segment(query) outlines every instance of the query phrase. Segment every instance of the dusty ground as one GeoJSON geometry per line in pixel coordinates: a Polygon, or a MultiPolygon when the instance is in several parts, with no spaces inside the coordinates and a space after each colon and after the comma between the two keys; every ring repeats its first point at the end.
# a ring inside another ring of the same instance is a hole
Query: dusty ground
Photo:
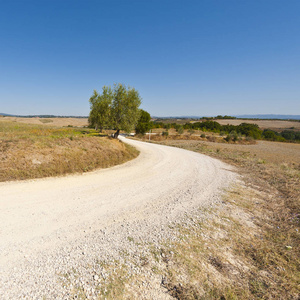
{"type": "Polygon", "coordinates": [[[231,119],[233,120],[220,119],[214,120],[222,125],[228,125],[226,124],[234,125],[238,125],[242,123],[247,123],[256,124],[262,129],[271,129],[278,132],[289,129],[299,131],[300,129],[300,122],[292,121],[271,120],[243,120],[237,119],[239,120],[231,119]]]}
{"type": "MultiPolygon", "coordinates": [[[[185,215],[201,207],[211,207],[220,201],[219,196],[221,189],[227,186],[235,177],[231,167],[215,159],[181,149],[129,141],[142,152],[137,159],[120,166],[83,175],[21,182],[0,183],[0,223],[1,254],[0,261],[0,299],[39,298],[70,298],[75,295],[92,299],[106,292],[101,290],[97,279],[107,276],[103,270],[103,261],[120,260],[115,268],[119,269],[126,266],[126,274],[138,274],[139,270],[130,262],[126,264],[126,253],[133,254],[140,260],[150,257],[146,246],[138,250],[139,244],[131,241],[156,245],[166,239],[176,239],[171,225],[183,219],[185,215]]],[[[152,281],[152,289],[147,289],[140,299],[167,299],[166,288],[162,286],[158,275],[158,281],[152,281]]]]}

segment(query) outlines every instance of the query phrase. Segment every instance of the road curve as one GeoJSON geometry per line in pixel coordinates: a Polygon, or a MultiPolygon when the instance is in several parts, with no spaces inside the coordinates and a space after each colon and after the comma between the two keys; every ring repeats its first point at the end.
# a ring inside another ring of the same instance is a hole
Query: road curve
{"type": "MultiPolygon", "coordinates": [[[[97,235],[113,226],[145,221],[148,227],[147,232],[141,226],[139,230],[142,235],[151,232],[151,226],[155,226],[176,220],[179,216],[193,208],[213,202],[219,194],[221,189],[225,187],[236,177],[229,166],[215,159],[196,153],[176,148],[130,140],[125,141],[140,150],[139,157],[129,162],[112,168],[99,170],[81,175],[74,175],[63,177],[0,183],[0,298],[3,299],[21,295],[24,290],[20,281],[27,269],[31,272],[28,262],[33,266],[37,260],[50,259],[55,261],[55,249],[73,249],[79,241],[88,246],[92,235],[94,248],[97,235]]],[[[27,293],[34,293],[34,288],[30,287],[27,293]]],[[[34,284],[39,284],[37,277],[34,284]]],[[[44,285],[46,279],[41,279],[44,285]]],[[[25,279],[25,285],[29,286],[25,279]]]]}

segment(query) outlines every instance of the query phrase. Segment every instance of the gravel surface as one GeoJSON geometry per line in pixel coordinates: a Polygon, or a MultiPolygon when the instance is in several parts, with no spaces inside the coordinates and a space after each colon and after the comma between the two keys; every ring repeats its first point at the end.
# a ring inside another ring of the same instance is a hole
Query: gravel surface
{"type": "MultiPolygon", "coordinates": [[[[107,274],[99,261],[104,261],[108,264],[114,260],[125,261],[121,253],[125,251],[132,256],[147,257],[149,249],[142,249],[132,240],[159,246],[160,241],[175,239],[170,225],[183,220],[186,214],[195,213],[200,206],[212,206],[219,202],[220,192],[230,184],[236,177],[232,167],[210,157],[181,149],[146,143],[130,140],[126,140],[142,152],[137,159],[116,167],[78,175],[19,182],[0,183],[0,299],[65,299],[77,298],[73,290],[80,286],[88,299],[96,299],[99,292],[99,278],[105,278],[107,274]]],[[[139,274],[140,270],[127,262],[128,273],[139,274]]],[[[169,298],[160,295],[158,290],[157,294],[150,294],[145,298],[169,298]]]]}

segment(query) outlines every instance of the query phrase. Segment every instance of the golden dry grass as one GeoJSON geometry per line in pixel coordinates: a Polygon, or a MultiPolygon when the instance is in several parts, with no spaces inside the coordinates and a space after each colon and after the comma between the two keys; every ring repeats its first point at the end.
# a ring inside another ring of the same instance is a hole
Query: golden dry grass
{"type": "Polygon", "coordinates": [[[83,127],[88,125],[88,119],[86,118],[44,118],[34,117],[30,118],[14,117],[2,117],[1,119],[0,117],[0,122],[13,122],[27,124],[37,125],[41,125],[41,124],[53,127],[53,126],[60,127],[65,127],[69,126],[76,127],[83,127]]]}
{"type": "Polygon", "coordinates": [[[93,130],[84,128],[59,128],[42,125],[33,125],[16,122],[0,122],[0,181],[17,180],[62,175],[77,172],[84,172],[100,168],[105,168],[122,163],[137,156],[138,152],[133,148],[117,140],[111,139],[107,137],[101,136],[93,130]]]}
{"type": "MultiPolygon", "coordinates": [[[[162,128],[156,128],[151,131],[150,141],[154,141],[159,142],[167,140],[182,140],[205,141],[211,141],[215,143],[239,144],[256,144],[256,140],[250,138],[246,138],[241,136],[235,141],[230,140],[228,143],[223,136],[218,133],[204,131],[198,130],[184,130],[182,134],[180,134],[173,128],[166,130],[162,128]],[[167,132],[167,136],[163,134],[167,132]]],[[[147,132],[145,135],[139,134],[135,137],[141,140],[149,141],[149,135],[147,132]]]]}
{"type": "Polygon", "coordinates": [[[226,125],[228,124],[237,126],[238,125],[242,123],[245,123],[256,124],[262,129],[270,129],[276,131],[281,131],[289,129],[299,131],[300,129],[300,122],[294,121],[273,120],[253,120],[229,119],[217,119],[215,121],[222,125],[226,125]]]}
{"type": "Polygon", "coordinates": [[[257,141],[256,144],[238,144],[218,143],[206,141],[202,139],[200,140],[170,140],[162,139],[161,143],[168,145],[185,148],[194,151],[201,151],[208,154],[213,153],[219,153],[222,158],[227,156],[234,157],[247,157],[259,160],[270,163],[279,164],[283,163],[300,164],[300,144],[286,143],[263,141],[257,141]]]}
{"type": "Polygon", "coordinates": [[[180,230],[183,237],[182,241],[166,249],[175,253],[169,263],[168,272],[164,274],[165,278],[165,286],[173,296],[179,299],[299,299],[300,293],[300,208],[300,182],[299,145],[282,143],[263,142],[257,145],[231,145],[192,141],[179,141],[165,140],[162,144],[179,147],[210,155],[235,165],[243,176],[244,183],[238,184],[227,192],[224,196],[222,209],[215,209],[212,213],[212,217],[203,223],[196,221],[180,230]]]}

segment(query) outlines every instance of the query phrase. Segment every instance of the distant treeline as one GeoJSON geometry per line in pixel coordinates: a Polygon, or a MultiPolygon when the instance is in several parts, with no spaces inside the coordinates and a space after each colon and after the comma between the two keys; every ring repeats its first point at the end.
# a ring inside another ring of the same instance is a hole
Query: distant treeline
{"type": "Polygon", "coordinates": [[[230,116],[224,115],[226,116],[219,115],[214,118],[219,119],[238,119],[236,117],[230,116]]]}
{"type": "Polygon", "coordinates": [[[277,132],[269,129],[261,130],[257,124],[242,123],[239,125],[222,125],[215,121],[208,120],[203,122],[187,123],[183,125],[179,125],[175,123],[165,124],[162,122],[152,122],[152,128],[163,128],[167,129],[174,128],[178,131],[179,127],[183,127],[183,129],[194,130],[208,131],[218,133],[222,135],[227,135],[226,140],[237,140],[239,137],[244,136],[247,138],[257,139],[261,139],[275,141],[282,141],[280,142],[289,141],[300,141],[300,132],[291,130],[285,130],[281,132],[277,132]]]}

